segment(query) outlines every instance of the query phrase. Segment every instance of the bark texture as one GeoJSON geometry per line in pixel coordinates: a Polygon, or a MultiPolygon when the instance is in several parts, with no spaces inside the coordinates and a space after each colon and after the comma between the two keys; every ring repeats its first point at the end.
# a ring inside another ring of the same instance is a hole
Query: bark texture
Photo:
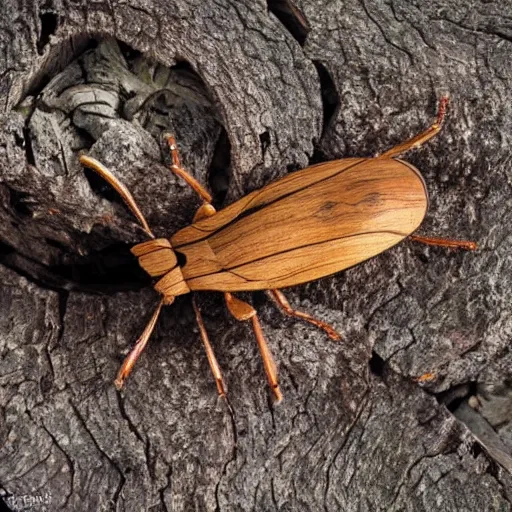
{"type": "Polygon", "coordinates": [[[507,511],[512,509],[512,256],[512,176],[509,148],[512,143],[512,4],[488,1],[332,1],[140,0],[97,2],[3,0],[0,15],[0,463],[0,490],[10,510],[223,511],[348,511],[371,510],[449,511],[507,511]],[[184,164],[201,183],[210,184],[218,207],[293,170],[333,158],[374,155],[422,131],[433,121],[438,97],[448,92],[452,98],[445,126],[437,138],[405,158],[423,171],[430,194],[430,209],[421,233],[479,241],[477,253],[454,252],[407,242],[342,274],[287,291],[292,305],[326,320],[342,333],[344,341],[337,344],[310,326],[283,318],[261,294],[246,296],[257,308],[279,368],[285,401],[272,405],[252,331],[227,316],[220,293],[197,297],[228,387],[228,402],[218,399],[187,296],[164,310],[152,340],[121,394],[111,385],[120,363],[148,320],[158,299],[127,250],[145,237],[116,194],[77,163],[81,151],[97,158],[123,180],[138,201],[156,235],[166,236],[190,222],[199,203],[193,192],[169,172],[161,132],[176,133],[184,164]]]}

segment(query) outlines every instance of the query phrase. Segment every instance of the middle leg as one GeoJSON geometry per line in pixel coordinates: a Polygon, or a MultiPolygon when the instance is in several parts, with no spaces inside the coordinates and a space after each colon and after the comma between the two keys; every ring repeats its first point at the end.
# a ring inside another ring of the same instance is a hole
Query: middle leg
{"type": "Polygon", "coordinates": [[[230,293],[226,291],[225,296],[226,304],[230,312],[237,320],[242,321],[251,320],[257,342],[262,358],[269,384],[275,396],[276,402],[282,401],[282,394],[279,387],[277,369],[276,365],[269,347],[265,338],[260,324],[258,318],[256,310],[249,304],[235,297],[230,293]]]}

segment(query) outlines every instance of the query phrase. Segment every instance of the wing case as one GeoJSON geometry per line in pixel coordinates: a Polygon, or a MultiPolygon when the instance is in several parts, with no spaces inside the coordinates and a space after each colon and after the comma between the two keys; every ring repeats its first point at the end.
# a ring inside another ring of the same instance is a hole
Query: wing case
{"type": "Polygon", "coordinates": [[[404,161],[386,158],[368,159],[343,159],[320,164],[294,173],[244,197],[217,213],[177,232],[171,239],[172,248],[185,256],[186,262],[181,270],[189,288],[195,290],[238,291],[286,287],[314,280],[345,269],[366,260],[395,245],[416,230],[422,222],[428,206],[428,197],[424,181],[417,169],[404,161]]]}

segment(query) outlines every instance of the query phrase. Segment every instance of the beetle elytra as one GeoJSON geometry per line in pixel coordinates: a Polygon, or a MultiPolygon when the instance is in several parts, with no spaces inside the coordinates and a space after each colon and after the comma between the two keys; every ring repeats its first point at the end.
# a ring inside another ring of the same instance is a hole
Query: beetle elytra
{"type": "MultiPolygon", "coordinates": [[[[138,259],[139,263],[156,281],[153,288],[161,294],[161,299],[151,319],[122,365],[115,382],[120,389],[148,341],[163,305],[171,304],[176,296],[200,290],[224,292],[226,304],[231,314],[239,321],[251,321],[270,386],[277,400],[281,399],[277,370],[254,307],[232,295],[238,291],[264,290],[287,315],[305,320],[322,329],[333,339],[342,339],[332,327],[306,313],[293,310],[280,289],[314,280],[344,270],[374,256],[407,238],[423,243],[471,250],[476,248],[476,243],[413,235],[425,216],[428,204],[426,185],[419,171],[410,164],[397,158],[403,153],[419,146],[437,134],[440,130],[448,101],[446,97],[440,100],[437,120],[424,132],[374,158],[349,158],[325,162],[293,173],[245,196],[218,212],[212,207],[210,194],[181,167],[174,137],[166,135],[172,159],[171,170],[193,187],[203,201],[191,225],[180,230],[168,239],[155,237],[130,192],[115,176],[98,161],[88,156],[80,156],[80,162],[102,176],[120,195],[147,233],[149,240],[134,246],[131,251],[138,259]]],[[[198,307],[192,299],[201,337],[220,396],[225,396],[226,388],[198,307]]]]}

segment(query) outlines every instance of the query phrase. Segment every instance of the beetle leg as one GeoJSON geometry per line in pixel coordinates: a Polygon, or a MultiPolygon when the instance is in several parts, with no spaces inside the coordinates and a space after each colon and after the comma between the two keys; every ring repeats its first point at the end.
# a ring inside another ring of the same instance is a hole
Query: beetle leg
{"type": "Polygon", "coordinates": [[[428,245],[438,246],[452,248],[458,248],[468,250],[476,250],[477,246],[476,242],[470,241],[457,240],[441,238],[433,237],[426,237],[415,235],[410,235],[409,238],[414,241],[428,245]]]}
{"type": "Polygon", "coordinates": [[[211,203],[212,197],[206,189],[191,175],[181,167],[178,150],[175,138],[172,134],[163,134],[168,144],[172,163],[171,164],[170,168],[173,173],[186,181],[201,198],[206,203],[211,203]]]}
{"type": "Polygon", "coordinates": [[[418,135],[394,147],[380,155],[378,155],[378,158],[395,158],[407,151],[412,149],[416,149],[436,135],[440,131],[445,115],[448,102],[448,96],[444,96],[440,99],[439,103],[437,120],[426,130],[418,135]]]}
{"type": "Polygon", "coordinates": [[[143,228],[150,237],[154,239],[155,237],[151,231],[147,222],[141,211],[135,201],[132,195],[124,184],[120,181],[105,167],[101,163],[95,159],[85,155],[80,156],[80,161],[82,165],[91,169],[94,171],[110,185],[114,188],[141,224],[143,228]]]}
{"type": "Polygon", "coordinates": [[[212,373],[215,379],[219,395],[222,397],[226,396],[225,386],[220,368],[212,348],[200,311],[195,301],[194,297],[192,297],[192,302],[201,337],[212,373]]]}
{"type": "Polygon", "coordinates": [[[276,365],[269,347],[265,338],[255,310],[251,305],[235,297],[227,291],[224,295],[228,309],[235,318],[240,321],[251,320],[253,328],[262,358],[266,374],[271,388],[278,403],[282,400],[282,394],[279,387],[277,371],[276,365]]]}
{"type": "Polygon", "coordinates": [[[123,387],[125,381],[131,372],[135,363],[144,349],[153,331],[160,313],[161,309],[164,304],[164,298],[159,302],[158,306],[143,332],[137,341],[134,347],[126,357],[118,373],[115,383],[116,388],[119,390],[123,387]]]}
{"type": "Polygon", "coordinates": [[[172,162],[170,168],[173,173],[186,181],[201,198],[204,201],[202,206],[197,211],[193,219],[194,223],[200,220],[213,215],[217,212],[211,203],[212,197],[209,193],[197,180],[181,167],[177,145],[174,136],[167,134],[164,136],[168,143],[172,162]]]}
{"type": "Polygon", "coordinates": [[[266,290],[267,294],[273,301],[286,315],[304,320],[321,329],[332,339],[338,341],[342,339],[340,335],[330,326],[326,323],[302,311],[295,310],[291,307],[284,294],[278,289],[266,290]]]}
{"type": "Polygon", "coordinates": [[[216,212],[215,208],[209,203],[204,203],[196,212],[193,218],[193,223],[194,223],[200,220],[211,216],[215,214],[216,212]]]}

